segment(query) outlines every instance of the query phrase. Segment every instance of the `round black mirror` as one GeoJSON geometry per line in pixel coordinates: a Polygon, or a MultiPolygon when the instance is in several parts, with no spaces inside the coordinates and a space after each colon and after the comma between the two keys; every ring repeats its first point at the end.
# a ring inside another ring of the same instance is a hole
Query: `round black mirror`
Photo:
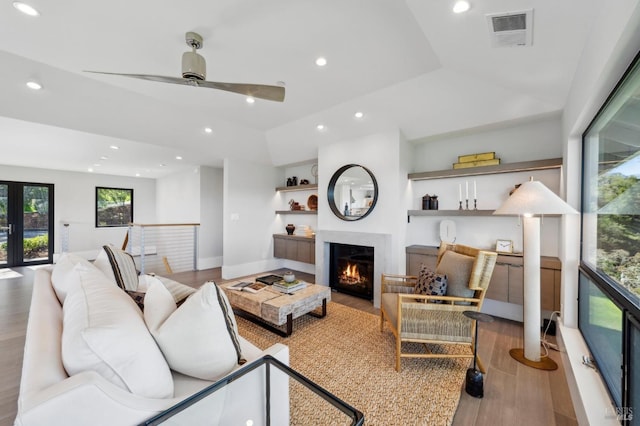
{"type": "Polygon", "coordinates": [[[343,220],[352,221],[362,219],[371,213],[377,201],[378,193],[378,186],[375,178],[371,171],[362,166],[354,164],[350,164],[342,167],[335,172],[330,181],[328,189],[328,200],[330,208],[336,216],[343,220]]]}

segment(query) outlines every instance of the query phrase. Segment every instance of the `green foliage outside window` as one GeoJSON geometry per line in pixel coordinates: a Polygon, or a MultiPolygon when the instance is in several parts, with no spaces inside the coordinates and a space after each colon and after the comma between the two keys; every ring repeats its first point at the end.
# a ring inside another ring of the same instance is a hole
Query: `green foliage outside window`
{"type": "Polygon", "coordinates": [[[96,227],[126,226],[133,221],[133,189],[106,188],[96,187],[96,227]]]}

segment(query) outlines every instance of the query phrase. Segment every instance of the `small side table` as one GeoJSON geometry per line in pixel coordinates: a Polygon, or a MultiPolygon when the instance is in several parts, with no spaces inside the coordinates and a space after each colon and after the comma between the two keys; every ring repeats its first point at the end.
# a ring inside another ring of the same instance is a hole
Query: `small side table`
{"type": "Polygon", "coordinates": [[[494,320],[492,316],[476,311],[464,311],[462,314],[471,319],[476,321],[475,325],[474,342],[474,361],[473,368],[468,368],[466,376],[465,389],[468,394],[479,399],[483,397],[483,375],[481,371],[477,370],[476,365],[478,337],[478,322],[485,322],[489,323],[494,320]]]}

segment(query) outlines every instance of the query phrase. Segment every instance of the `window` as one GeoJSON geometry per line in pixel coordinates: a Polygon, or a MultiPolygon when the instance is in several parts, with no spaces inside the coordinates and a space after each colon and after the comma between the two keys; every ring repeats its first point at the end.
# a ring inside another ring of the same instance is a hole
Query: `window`
{"type": "Polygon", "coordinates": [[[582,228],[582,247],[579,292],[579,327],[599,368],[616,408],[616,416],[625,424],[640,424],[640,412],[634,417],[632,413],[640,393],[640,375],[638,371],[638,327],[640,316],[640,53],[590,125],[583,137],[582,228]]]}
{"type": "Polygon", "coordinates": [[[110,188],[102,187],[96,187],[96,227],[117,227],[128,226],[128,224],[133,222],[133,189],[110,188]]]}

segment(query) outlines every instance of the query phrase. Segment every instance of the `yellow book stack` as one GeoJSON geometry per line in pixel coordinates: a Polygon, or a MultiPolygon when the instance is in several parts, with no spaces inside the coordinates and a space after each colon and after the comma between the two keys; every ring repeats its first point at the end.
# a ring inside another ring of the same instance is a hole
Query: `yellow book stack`
{"type": "Polygon", "coordinates": [[[496,165],[500,165],[500,159],[495,157],[495,152],[489,152],[483,153],[473,154],[458,156],[458,162],[453,164],[453,169],[461,169],[466,168],[487,166],[496,165]]]}

